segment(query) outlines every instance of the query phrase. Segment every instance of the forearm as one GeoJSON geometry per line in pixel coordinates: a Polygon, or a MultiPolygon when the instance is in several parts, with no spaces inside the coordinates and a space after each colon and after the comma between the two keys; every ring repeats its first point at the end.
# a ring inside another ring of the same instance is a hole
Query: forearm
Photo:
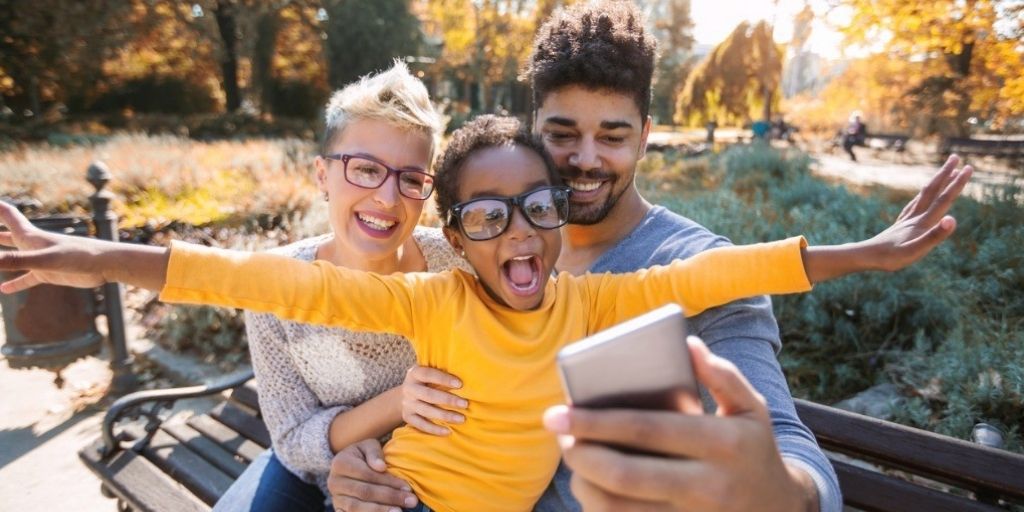
{"type": "Polygon", "coordinates": [[[808,280],[812,283],[817,283],[837,278],[853,273],[871,270],[883,270],[880,266],[875,263],[868,246],[862,242],[830,246],[810,246],[805,248],[802,253],[804,267],[807,273],[808,280]]]}
{"type": "Polygon", "coordinates": [[[120,243],[102,242],[102,252],[98,255],[102,266],[102,275],[107,282],[119,282],[154,291],[158,291],[164,287],[169,257],[169,249],[165,247],[120,243]]]}
{"type": "Polygon", "coordinates": [[[347,446],[362,440],[372,438],[379,438],[390,432],[401,425],[401,387],[396,387],[372,398],[361,404],[339,414],[333,419],[329,427],[328,436],[331,451],[336,453],[347,446]]]}

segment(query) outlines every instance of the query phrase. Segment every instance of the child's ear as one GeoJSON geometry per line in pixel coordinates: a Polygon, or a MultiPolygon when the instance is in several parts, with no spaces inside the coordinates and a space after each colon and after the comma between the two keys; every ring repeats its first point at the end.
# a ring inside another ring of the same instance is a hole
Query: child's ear
{"type": "Polygon", "coordinates": [[[464,258],[465,257],[465,253],[463,245],[461,241],[461,234],[455,229],[449,226],[444,226],[442,229],[443,234],[455,252],[464,258]]]}

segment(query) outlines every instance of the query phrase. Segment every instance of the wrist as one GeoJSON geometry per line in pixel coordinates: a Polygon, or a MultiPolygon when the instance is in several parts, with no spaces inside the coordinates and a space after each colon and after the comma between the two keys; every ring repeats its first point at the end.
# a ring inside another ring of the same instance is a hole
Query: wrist
{"type": "Polygon", "coordinates": [[[790,484],[790,491],[789,495],[793,497],[791,505],[787,510],[795,512],[819,512],[820,506],[817,485],[811,476],[805,469],[786,463],[784,463],[790,484]]]}

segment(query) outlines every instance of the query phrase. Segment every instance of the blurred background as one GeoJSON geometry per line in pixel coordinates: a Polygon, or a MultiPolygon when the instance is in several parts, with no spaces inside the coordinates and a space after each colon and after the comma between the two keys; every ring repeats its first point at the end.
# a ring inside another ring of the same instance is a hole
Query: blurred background
{"type": "MultiPolygon", "coordinates": [[[[882,229],[950,151],[962,152],[978,169],[977,181],[953,211],[960,221],[959,234],[919,265],[893,276],[860,276],[821,286],[812,294],[775,301],[785,348],[780,356],[795,395],[859,410],[965,439],[977,422],[989,422],[1005,432],[1007,448],[1021,452],[1024,411],[1024,210],[1019,182],[1024,167],[1024,0],[932,0],[927,2],[862,0],[649,0],[639,2],[661,47],[653,93],[651,150],[640,168],[640,185],[649,197],[742,243],[806,232],[816,244],[860,238],[882,229]],[[868,128],[856,163],[842,152],[843,134],[856,113],[868,128]]],[[[517,79],[539,24],[562,0],[210,0],[191,2],[159,0],[0,0],[0,196],[18,201],[29,215],[86,214],[91,187],[85,182],[86,168],[97,159],[109,166],[120,240],[158,244],[174,238],[256,250],[328,231],[324,208],[318,200],[311,173],[320,113],[331,91],[401,58],[426,84],[452,130],[479,113],[496,112],[526,117],[531,109],[528,84],[517,79]]],[[[162,306],[146,293],[127,291],[128,320],[138,336],[226,371],[248,362],[241,316],[233,311],[162,306]]],[[[140,374],[159,375],[153,365],[135,368],[140,374]]],[[[429,207],[422,223],[437,220],[429,207]]]]}

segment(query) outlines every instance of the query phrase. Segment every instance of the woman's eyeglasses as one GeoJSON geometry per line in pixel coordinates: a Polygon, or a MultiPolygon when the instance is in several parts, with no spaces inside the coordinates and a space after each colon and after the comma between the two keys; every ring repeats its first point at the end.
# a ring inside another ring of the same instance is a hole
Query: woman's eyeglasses
{"type": "Polygon", "coordinates": [[[481,197],[457,204],[450,208],[446,220],[449,225],[453,225],[456,219],[462,231],[470,240],[479,241],[493,239],[506,231],[510,223],[513,207],[518,207],[530,224],[539,229],[555,229],[565,225],[568,219],[570,187],[561,186],[544,186],[513,197],[481,197]]]}
{"type": "Polygon", "coordinates": [[[342,161],[346,181],[361,188],[372,189],[380,188],[391,174],[396,174],[399,193],[408,198],[416,200],[426,200],[431,194],[434,187],[434,180],[433,176],[419,169],[395,169],[372,157],[364,155],[337,154],[323,155],[326,160],[342,161]]]}

